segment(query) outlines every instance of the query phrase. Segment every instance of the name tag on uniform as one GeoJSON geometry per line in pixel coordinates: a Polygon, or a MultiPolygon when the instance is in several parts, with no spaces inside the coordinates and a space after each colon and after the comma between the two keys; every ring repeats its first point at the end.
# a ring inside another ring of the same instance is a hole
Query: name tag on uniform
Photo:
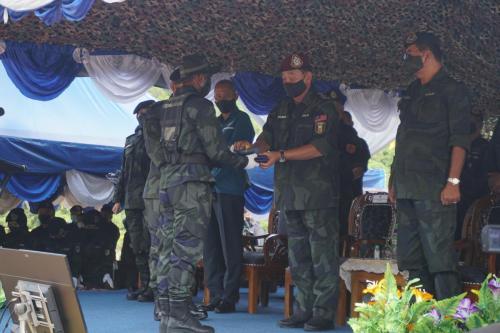
{"type": "Polygon", "coordinates": [[[327,115],[323,114],[315,117],[314,122],[314,130],[316,134],[321,135],[325,133],[326,129],[327,115]]]}
{"type": "Polygon", "coordinates": [[[310,116],[310,114],[302,114],[301,116],[302,118],[306,118],[310,116]]]}
{"type": "Polygon", "coordinates": [[[426,95],[424,96],[433,96],[436,94],[433,92],[429,92],[424,94],[426,95]]]}
{"type": "Polygon", "coordinates": [[[287,117],[287,115],[279,115],[278,114],[277,119],[286,119],[287,117]]]}

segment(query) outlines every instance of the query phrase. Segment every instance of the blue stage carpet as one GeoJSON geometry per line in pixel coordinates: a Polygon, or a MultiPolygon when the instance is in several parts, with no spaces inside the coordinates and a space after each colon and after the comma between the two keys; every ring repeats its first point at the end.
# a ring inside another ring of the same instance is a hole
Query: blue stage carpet
{"type": "MultiPolygon", "coordinates": [[[[142,303],[125,300],[126,291],[84,291],[79,293],[79,297],[89,333],[147,333],[158,332],[158,323],[153,321],[152,314],[153,307],[152,303],[142,303]]],[[[268,333],[301,332],[301,329],[280,329],[277,325],[277,321],[283,317],[283,293],[271,294],[269,308],[259,307],[257,314],[251,315],[246,312],[247,300],[247,291],[243,289],[236,313],[228,314],[217,314],[213,312],[209,312],[209,319],[202,322],[214,327],[217,333],[251,332],[268,333]]],[[[331,332],[352,332],[348,327],[338,328],[331,332]]],[[[197,302],[202,301],[197,298],[197,302]]]]}

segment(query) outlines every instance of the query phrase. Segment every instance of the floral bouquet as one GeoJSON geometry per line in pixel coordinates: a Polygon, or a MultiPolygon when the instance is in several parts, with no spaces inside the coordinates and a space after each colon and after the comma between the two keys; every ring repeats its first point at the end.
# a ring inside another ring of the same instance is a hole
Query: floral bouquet
{"type": "Polygon", "coordinates": [[[383,280],[371,284],[362,292],[373,295],[369,303],[356,303],[356,310],[359,314],[359,318],[353,318],[349,320],[349,324],[355,333],[393,333],[414,332],[418,333],[441,332],[445,333],[463,332],[500,321],[500,280],[490,275],[483,283],[480,290],[476,292],[479,297],[478,302],[474,304],[471,300],[465,297],[466,293],[451,298],[438,301],[430,294],[421,289],[417,279],[409,281],[402,290],[398,289],[396,281],[388,264],[383,280]]]}

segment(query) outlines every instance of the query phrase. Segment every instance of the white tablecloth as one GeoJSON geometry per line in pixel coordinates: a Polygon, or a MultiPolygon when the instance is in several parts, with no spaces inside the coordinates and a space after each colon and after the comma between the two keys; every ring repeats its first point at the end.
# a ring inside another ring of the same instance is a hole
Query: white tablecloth
{"type": "Polygon", "coordinates": [[[398,268],[396,260],[376,259],[372,259],[350,258],[340,266],[339,276],[344,280],[347,290],[351,291],[351,271],[363,271],[373,273],[379,273],[383,274],[385,272],[387,263],[390,263],[392,271],[395,275],[399,273],[403,275],[408,280],[408,272],[406,271],[400,272],[398,268]]]}

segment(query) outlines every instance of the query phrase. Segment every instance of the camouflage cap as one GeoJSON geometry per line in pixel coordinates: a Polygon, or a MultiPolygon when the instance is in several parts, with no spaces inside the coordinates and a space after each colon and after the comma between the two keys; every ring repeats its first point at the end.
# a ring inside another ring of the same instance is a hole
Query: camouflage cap
{"type": "Polygon", "coordinates": [[[135,108],[133,112],[133,114],[137,114],[141,109],[147,108],[154,104],[156,102],[153,100],[147,100],[139,103],[135,108]]]}
{"type": "Polygon", "coordinates": [[[182,63],[171,73],[170,78],[171,81],[176,82],[184,80],[196,74],[204,73],[205,74],[212,75],[220,70],[220,66],[216,65],[210,65],[204,54],[190,54],[192,55],[187,55],[182,58],[182,63]]]}
{"type": "Polygon", "coordinates": [[[284,58],[281,64],[280,69],[281,72],[292,70],[301,70],[310,71],[312,68],[309,59],[305,54],[299,53],[294,53],[284,58]]]}

